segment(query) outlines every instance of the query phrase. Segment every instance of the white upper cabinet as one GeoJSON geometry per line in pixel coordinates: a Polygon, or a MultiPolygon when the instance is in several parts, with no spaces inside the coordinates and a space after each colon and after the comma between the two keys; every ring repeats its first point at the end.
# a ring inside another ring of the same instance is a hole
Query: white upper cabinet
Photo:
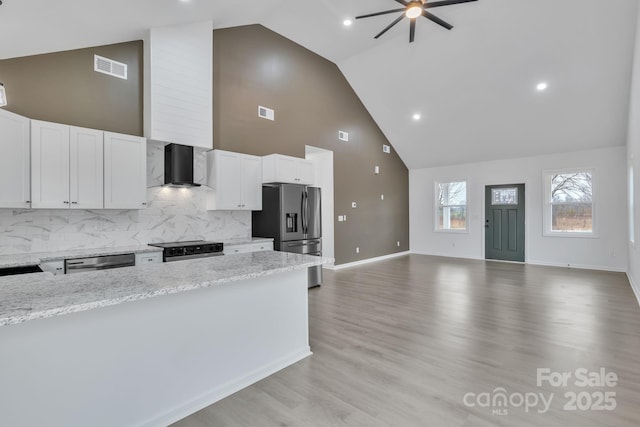
{"type": "Polygon", "coordinates": [[[145,94],[144,117],[145,136],[151,140],[174,143],[211,149],[213,137],[212,100],[213,26],[211,21],[177,26],[171,26],[151,29],[144,44],[145,54],[145,94]]]}
{"type": "Polygon", "coordinates": [[[31,124],[31,144],[32,208],[68,209],[103,209],[103,132],[101,131],[33,120],[31,124]]]}
{"type": "Polygon", "coordinates": [[[30,119],[4,110],[0,108],[0,145],[2,152],[0,156],[0,208],[29,208],[31,199],[30,170],[30,119]]]}
{"type": "Polygon", "coordinates": [[[108,132],[104,132],[104,208],[109,209],[143,209],[147,206],[146,195],[146,138],[108,132]]]}
{"type": "Polygon", "coordinates": [[[68,125],[31,120],[31,147],[32,207],[37,208],[66,209],[70,207],[70,129],[68,125]]]}
{"type": "Polygon", "coordinates": [[[207,185],[213,189],[213,194],[209,196],[207,203],[207,209],[212,210],[262,210],[262,158],[255,156],[219,150],[214,150],[207,153],[207,185]]]}
{"type": "Polygon", "coordinates": [[[309,185],[313,185],[315,174],[314,165],[311,161],[299,158],[277,154],[274,154],[263,157],[263,174],[262,179],[263,183],[287,183],[309,185]]]}
{"type": "Polygon", "coordinates": [[[102,209],[104,205],[103,191],[104,185],[103,158],[103,142],[104,132],[90,129],[71,127],[70,132],[70,203],[72,209],[102,209]]]}

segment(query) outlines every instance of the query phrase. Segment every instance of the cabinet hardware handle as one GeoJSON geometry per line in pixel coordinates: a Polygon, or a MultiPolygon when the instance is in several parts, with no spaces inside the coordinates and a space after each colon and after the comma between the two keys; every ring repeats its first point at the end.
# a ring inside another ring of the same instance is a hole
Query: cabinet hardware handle
{"type": "Polygon", "coordinates": [[[28,200],[24,203],[30,204],[31,202],[32,201],[28,200]]]}
{"type": "Polygon", "coordinates": [[[144,202],[141,204],[145,206],[148,204],[145,202],[144,202]]]}
{"type": "Polygon", "coordinates": [[[71,202],[71,204],[73,204],[77,205],[79,203],[77,202],[73,201],[75,202],[71,202]]]}
{"type": "Polygon", "coordinates": [[[63,201],[64,204],[69,204],[69,201],[63,201]]]}

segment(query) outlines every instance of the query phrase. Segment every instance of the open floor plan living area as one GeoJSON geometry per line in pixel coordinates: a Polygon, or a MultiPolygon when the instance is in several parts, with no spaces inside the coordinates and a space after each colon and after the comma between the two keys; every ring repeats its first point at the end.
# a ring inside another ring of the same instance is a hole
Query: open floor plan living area
{"type": "Polygon", "coordinates": [[[619,0],[606,4],[592,0],[517,2],[510,0],[265,0],[249,4],[224,0],[65,0],[65,2],[0,0],[0,91],[0,427],[640,427],[640,209],[640,0],[619,0]]]}

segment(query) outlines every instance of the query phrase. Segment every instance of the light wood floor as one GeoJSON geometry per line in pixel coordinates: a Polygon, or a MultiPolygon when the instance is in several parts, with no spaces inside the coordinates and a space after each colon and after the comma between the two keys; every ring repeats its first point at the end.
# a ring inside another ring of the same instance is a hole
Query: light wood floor
{"type": "Polygon", "coordinates": [[[325,273],[323,287],[310,290],[310,340],[314,355],[177,423],[175,427],[234,426],[510,426],[640,426],[640,310],[625,274],[411,255],[369,265],[325,273]],[[511,407],[506,416],[492,415],[491,408],[469,407],[462,402],[466,393],[490,392],[502,386],[508,393],[555,393],[550,411],[544,414],[511,407]],[[555,371],[573,371],[582,367],[594,372],[603,367],[619,376],[616,388],[575,388],[536,387],[536,368],[550,368],[555,371]],[[614,411],[563,411],[566,391],[615,391],[617,407],[614,411]]]}

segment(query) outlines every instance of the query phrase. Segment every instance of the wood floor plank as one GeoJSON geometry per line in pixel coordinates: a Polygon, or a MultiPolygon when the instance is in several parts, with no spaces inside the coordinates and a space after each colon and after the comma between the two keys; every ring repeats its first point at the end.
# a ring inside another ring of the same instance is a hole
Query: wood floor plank
{"type": "Polygon", "coordinates": [[[625,274],[514,264],[410,255],[390,260],[334,272],[325,272],[323,287],[309,290],[310,338],[313,356],[281,371],[175,424],[175,427],[252,426],[446,426],[456,427],[521,426],[640,426],[640,309],[625,274]],[[555,393],[549,412],[510,407],[506,415],[492,414],[492,408],[464,405],[464,394],[490,392],[501,386],[509,393],[555,393]],[[616,388],[592,388],[536,386],[536,369],[540,368],[572,372],[579,368],[596,371],[603,367],[619,376],[616,388]],[[565,411],[565,392],[615,391],[617,408],[612,411],[565,411]]]}

